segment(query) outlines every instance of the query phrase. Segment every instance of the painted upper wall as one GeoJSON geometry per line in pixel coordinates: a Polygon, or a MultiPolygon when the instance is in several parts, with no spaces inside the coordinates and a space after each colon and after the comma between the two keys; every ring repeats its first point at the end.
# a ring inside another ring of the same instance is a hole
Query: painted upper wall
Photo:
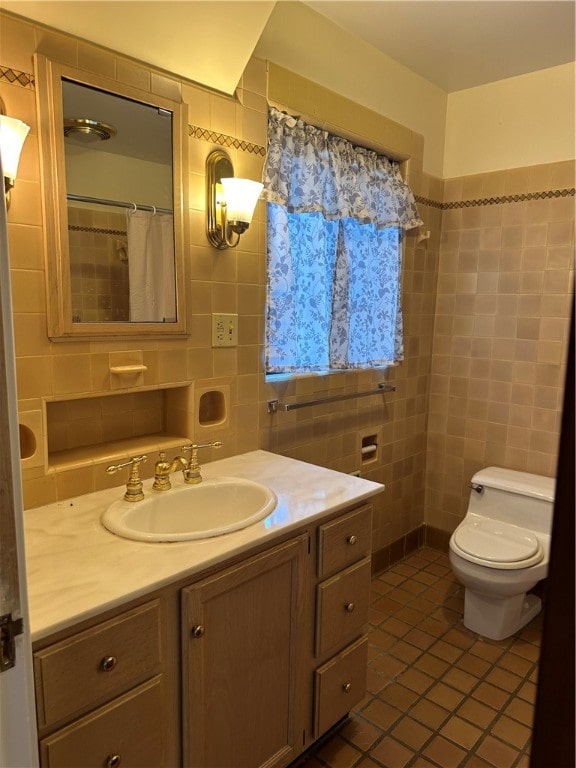
{"type": "Polygon", "coordinates": [[[449,94],[448,99],[443,175],[447,178],[574,159],[576,155],[575,126],[575,64],[571,63],[449,94]]]}
{"type": "Polygon", "coordinates": [[[342,29],[299,2],[278,2],[275,7],[254,52],[254,56],[269,60],[381,114],[425,137],[424,170],[440,178],[443,169],[444,141],[447,101],[447,94],[441,89],[348,32],[342,29]]]}
{"type": "Polygon", "coordinates": [[[254,54],[299,74],[381,114],[424,136],[423,170],[437,177],[446,178],[575,159],[574,114],[574,63],[563,65],[449,94],[300,3],[282,2],[276,4],[254,54]]]}

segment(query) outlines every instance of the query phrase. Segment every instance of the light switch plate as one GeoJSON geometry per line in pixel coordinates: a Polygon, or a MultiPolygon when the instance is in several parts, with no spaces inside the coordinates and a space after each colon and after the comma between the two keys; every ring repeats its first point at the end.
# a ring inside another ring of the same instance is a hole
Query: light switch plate
{"type": "Polygon", "coordinates": [[[238,314],[212,314],[212,347],[236,347],[238,342],[238,314]]]}

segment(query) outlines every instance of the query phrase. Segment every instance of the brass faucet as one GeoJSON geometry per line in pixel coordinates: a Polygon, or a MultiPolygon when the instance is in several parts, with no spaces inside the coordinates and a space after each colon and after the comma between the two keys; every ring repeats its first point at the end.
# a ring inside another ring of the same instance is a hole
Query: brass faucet
{"type": "Polygon", "coordinates": [[[124,498],[126,501],[133,502],[141,501],[144,497],[142,480],[139,475],[139,468],[140,464],[146,462],[147,456],[142,454],[141,456],[133,457],[122,463],[115,465],[108,466],[106,470],[107,474],[112,475],[121,469],[130,466],[131,468],[124,498]]]}
{"type": "Polygon", "coordinates": [[[198,460],[198,449],[213,447],[212,448],[220,449],[223,445],[221,441],[215,441],[205,444],[194,444],[194,443],[181,447],[181,451],[190,451],[190,458],[183,472],[185,482],[189,484],[197,484],[202,482],[201,469],[198,460]]]}
{"type": "Polygon", "coordinates": [[[161,491],[169,490],[171,487],[170,474],[179,469],[185,470],[188,465],[187,459],[182,456],[177,456],[171,461],[167,461],[165,452],[159,452],[160,459],[156,462],[154,480],[152,487],[153,489],[161,491]]]}

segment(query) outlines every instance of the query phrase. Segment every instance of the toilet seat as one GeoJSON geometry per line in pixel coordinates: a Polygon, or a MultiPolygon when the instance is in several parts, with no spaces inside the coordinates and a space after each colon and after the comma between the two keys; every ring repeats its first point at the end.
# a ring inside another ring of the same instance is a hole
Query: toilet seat
{"type": "Polygon", "coordinates": [[[517,569],[526,568],[536,564],[542,560],[544,555],[542,545],[532,532],[513,525],[489,518],[475,517],[476,519],[463,521],[453,534],[451,543],[455,552],[464,559],[490,568],[507,569],[517,569]]]}

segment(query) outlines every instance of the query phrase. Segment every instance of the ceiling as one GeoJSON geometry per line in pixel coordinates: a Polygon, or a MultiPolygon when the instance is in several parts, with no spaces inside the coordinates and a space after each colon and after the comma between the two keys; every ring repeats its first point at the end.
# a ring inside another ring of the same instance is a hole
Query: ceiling
{"type": "MultiPolygon", "coordinates": [[[[573,61],[575,57],[574,0],[310,0],[304,4],[334,23],[362,39],[447,92],[464,89],[573,61]]],[[[0,0],[0,7],[129,55],[227,93],[233,92],[261,35],[266,36],[266,26],[275,5],[272,0],[175,0],[114,0],[0,0]]]]}
{"type": "Polygon", "coordinates": [[[96,140],[83,134],[73,134],[65,139],[66,152],[91,151],[103,152],[136,158],[172,167],[172,113],[155,107],[67,80],[62,79],[63,113],[64,120],[78,118],[91,120],[109,125],[116,129],[116,133],[108,140],[96,140]]]}
{"type": "Polygon", "coordinates": [[[570,0],[338,0],[309,0],[305,4],[349,32],[354,34],[447,92],[459,90],[575,61],[575,1],[570,0]]]}

